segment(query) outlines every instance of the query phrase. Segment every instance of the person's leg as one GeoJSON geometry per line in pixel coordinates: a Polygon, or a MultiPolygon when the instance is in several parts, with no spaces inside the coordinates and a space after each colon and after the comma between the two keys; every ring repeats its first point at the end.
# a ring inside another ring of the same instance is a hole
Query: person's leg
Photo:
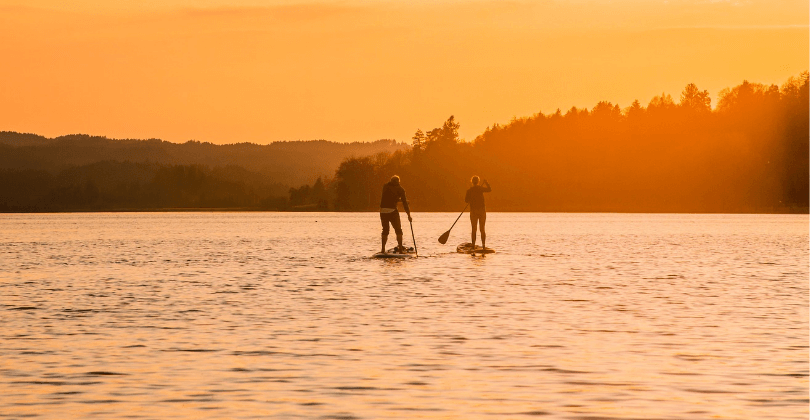
{"type": "Polygon", "coordinates": [[[475,250],[476,235],[478,220],[478,215],[473,211],[470,212],[471,230],[471,243],[473,248],[471,249],[475,250]]]}
{"type": "Polygon", "coordinates": [[[481,233],[482,245],[483,248],[486,248],[485,244],[486,242],[486,234],[485,230],[486,218],[486,214],[484,211],[479,217],[479,228],[481,233]]]}
{"type": "Polygon", "coordinates": [[[387,240],[389,233],[389,224],[388,220],[386,213],[380,213],[380,216],[382,227],[381,241],[382,245],[381,252],[384,253],[386,252],[385,245],[386,247],[387,240]]]}
{"type": "Polygon", "coordinates": [[[398,212],[393,212],[392,215],[391,221],[396,234],[398,246],[399,251],[402,252],[403,238],[403,232],[401,226],[401,220],[398,212]]]}

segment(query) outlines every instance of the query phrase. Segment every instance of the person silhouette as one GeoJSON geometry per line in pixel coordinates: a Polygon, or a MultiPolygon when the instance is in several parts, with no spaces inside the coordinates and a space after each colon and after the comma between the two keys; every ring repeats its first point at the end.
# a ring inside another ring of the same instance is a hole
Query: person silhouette
{"type": "Polygon", "coordinates": [[[482,186],[478,186],[480,178],[474,175],[471,179],[472,186],[466,191],[465,202],[469,204],[470,208],[471,234],[472,253],[475,253],[476,234],[477,226],[480,230],[482,243],[482,248],[486,248],[486,233],[485,229],[486,219],[486,210],[483,192],[491,192],[491,188],[487,180],[483,180],[482,186]]]}
{"type": "Polygon", "coordinates": [[[389,182],[383,185],[380,207],[380,218],[382,226],[382,231],[381,238],[382,246],[381,253],[386,253],[386,244],[390,230],[390,225],[394,228],[398,244],[398,248],[399,252],[403,252],[403,232],[401,228],[401,222],[397,206],[398,202],[401,201],[410,222],[412,220],[404,188],[400,184],[400,179],[398,175],[393,175],[389,182]]]}

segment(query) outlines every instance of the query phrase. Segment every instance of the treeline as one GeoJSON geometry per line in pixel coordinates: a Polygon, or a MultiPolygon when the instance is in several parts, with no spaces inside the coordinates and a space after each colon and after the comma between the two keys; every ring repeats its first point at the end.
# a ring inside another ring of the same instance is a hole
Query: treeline
{"type": "Polygon", "coordinates": [[[745,82],[720,92],[714,110],[709,93],[689,83],[676,102],[668,93],[655,97],[646,107],[637,101],[625,108],[603,101],[588,109],[576,108],[512,120],[509,124],[492,126],[469,143],[458,137],[459,124],[452,115],[441,127],[414,133],[412,147],[389,140],[366,143],[338,144],[323,141],[217,145],[192,141],[182,144],[151,140],[118,140],[80,135],[47,138],[31,134],[0,132],[0,211],[78,211],[178,209],[201,208],[233,209],[370,211],[378,208],[382,184],[394,174],[400,175],[414,211],[459,211],[470,177],[476,173],[491,182],[494,192],[486,197],[489,211],[707,212],[808,212],[809,145],[808,75],[807,71],[779,86],[745,82]]]}
{"type": "Polygon", "coordinates": [[[289,199],[283,209],[297,211],[323,211],[334,210],[334,200],[335,196],[334,191],[327,189],[327,184],[331,181],[324,182],[323,178],[318,177],[312,186],[304,185],[298,188],[289,188],[289,199]]]}
{"type": "Polygon", "coordinates": [[[328,208],[329,194],[319,176],[332,173],[339,162],[349,156],[404,150],[406,145],[390,140],[380,140],[369,143],[338,143],[319,141],[280,142],[264,145],[246,143],[222,145],[192,141],[178,144],[157,140],[119,140],[83,135],[73,135],[51,138],[30,134],[0,132],[0,211],[11,212],[144,210],[199,208],[277,210],[323,210],[328,208]],[[314,187],[289,188],[317,179],[314,187]]]}
{"type": "Polygon", "coordinates": [[[11,132],[0,132],[0,169],[29,170],[42,170],[55,174],[66,169],[105,161],[130,162],[144,162],[167,165],[203,165],[213,167],[237,166],[270,178],[277,183],[296,186],[311,182],[319,176],[332,173],[343,159],[353,156],[360,156],[407,149],[407,145],[391,140],[380,140],[373,142],[338,143],[321,140],[307,141],[275,142],[267,145],[244,143],[221,145],[195,141],[178,144],[155,139],[143,140],[119,140],[87,135],[70,135],[51,138],[36,135],[11,132]]]}
{"type": "Polygon", "coordinates": [[[452,116],[440,127],[426,132],[416,131],[411,150],[344,159],[327,188],[334,193],[333,207],[338,210],[373,210],[378,206],[382,184],[393,174],[400,175],[414,211],[459,211],[469,178],[475,173],[492,182],[494,192],[488,196],[488,209],[502,211],[705,212],[808,212],[808,75],[807,71],[780,86],[745,82],[720,92],[716,108],[712,109],[709,93],[692,84],[686,86],[677,102],[667,93],[656,97],[644,107],[638,100],[625,109],[609,102],[600,102],[591,109],[576,108],[512,120],[507,126],[494,125],[471,142],[459,140],[458,124],[452,116]]]}
{"type": "Polygon", "coordinates": [[[0,211],[9,212],[144,210],[175,209],[251,209],[284,210],[289,208],[286,186],[275,183],[267,177],[236,166],[210,167],[203,165],[164,165],[160,164],[105,161],[70,168],[55,174],[41,170],[0,170],[0,211]]]}

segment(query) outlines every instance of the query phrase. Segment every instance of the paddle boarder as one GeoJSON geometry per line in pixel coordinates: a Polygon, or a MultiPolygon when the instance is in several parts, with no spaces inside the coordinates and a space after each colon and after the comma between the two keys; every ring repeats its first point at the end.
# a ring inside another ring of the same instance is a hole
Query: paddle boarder
{"type": "Polygon", "coordinates": [[[486,216],[485,202],[483,193],[487,192],[491,192],[491,188],[487,180],[483,180],[483,185],[478,185],[480,180],[479,176],[473,176],[471,179],[472,186],[466,191],[465,202],[469,204],[470,208],[471,234],[471,239],[473,254],[475,253],[476,234],[477,226],[480,230],[482,242],[482,247],[485,248],[486,234],[485,230],[486,216]]]}
{"type": "Polygon", "coordinates": [[[396,236],[400,253],[404,249],[403,244],[403,234],[400,217],[397,207],[398,202],[401,201],[410,222],[412,220],[404,188],[400,184],[400,179],[398,175],[393,175],[389,182],[383,185],[380,207],[380,218],[382,226],[382,231],[381,240],[382,244],[381,253],[386,253],[386,244],[390,230],[390,226],[393,226],[396,236]]]}

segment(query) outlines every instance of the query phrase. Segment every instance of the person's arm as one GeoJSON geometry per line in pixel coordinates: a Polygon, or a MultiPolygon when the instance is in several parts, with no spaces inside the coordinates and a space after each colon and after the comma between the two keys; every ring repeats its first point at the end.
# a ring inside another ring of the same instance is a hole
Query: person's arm
{"type": "Polygon", "coordinates": [[[405,191],[404,189],[401,189],[401,193],[400,197],[403,204],[404,209],[407,215],[408,215],[409,221],[413,219],[411,219],[410,211],[405,191]]]}
{"type": "Polygon", "coordinates": [[[465,203],[469,203],[470,201],[470,190],[469,188],[466,192],[465,197],[465,203]]]}
{"type": "Polygon", "coordinates": [[[483,185],[484,187],[483,192],[491,192],[491,187],[487,180],[483,180],[483,185]]]}

